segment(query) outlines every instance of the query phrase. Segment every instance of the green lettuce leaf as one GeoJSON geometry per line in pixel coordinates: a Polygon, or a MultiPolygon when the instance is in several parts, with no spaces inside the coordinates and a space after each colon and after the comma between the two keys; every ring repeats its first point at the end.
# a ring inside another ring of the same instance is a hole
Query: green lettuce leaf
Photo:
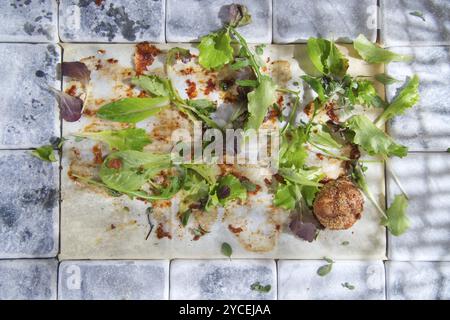
{"type": "Polygon", "coordinates": [[[189,50],[187,49],[182,48],[178,47],[174,47],[169,50],[166,56],[166,65],[174,65],[177,61],[178,60],[190,60],[191,58],[191,54],[189,50]]]}
{"type": "Polygon", "coordinates": [[[201,66],[207,69],[216,69],[220,68],[229,63],[233,61],[233,55],[234,51],[231,45],[231,38],[228,31],[226,30],[216,33],[212,33],[208,35],[201,38],[201,42],[198,47],[200,52],[199,55],[199,62],[201,66]]]}
{"type": "Polygon", "coordinates": [[[302,168],[308,155],[305,147],[306,139],[307,138],[302,127],[297,128],[299,129],[294,130],[290,130],[288,135],[281,136],[281,142],[279,152],[279,165],[282,167],[286,167],[290,168],[293,167],[302,168]]]}
{"type": "Polygon", "coordinates": [[[288,182],[288,183],[284,184],[280,184],[277,189],[274,196],[274,205],[280,208],[287,210],[293,210],[296,206],[296,204],[299,199],[300,194],[299,191],[300,188],[296,185],[292,184],[288,182]]]}
{"type": "Polygon", "coordinates": [[[154,75],[142,75],[137,77],[132,78],[132,84],[138,86],[154,96],[163,97],[169,96],[169,93],[167,81],[164,80],[154,75]]]}
{"type": "Polygon", "coordinates": [[[32,151],[31,154],[36,157],[44,161],[49,162],[55,162],[57,161],[56,157],[54,153],[53,146],[51,145],[44,145],[32,151]]]}
{"type": "Polygon", "coordinates": [[[248,108],[249,116],[247,124],[245,129],[253,129],[257,130],[262,123],[267,113],[270,106],[276,102],[276,92],[277,86],[270,77],[266,76],[262,76],[259,84],[256,89],[248,94],[248,108]]]}
{"type": "Polygon", "coordinates": [[[413,77],[404,87],[394,99],[392,102],[378,118],[375,123],[379,123],[384,122],[394,117],[402,114],[408,109],[412,107],[417,104],[420,98],[419,95],[419,79],[417,75],[414,75],[413,77]]]}
{"type": "Polygon", "coordinates": [[[129,129],[113,130],[107,130],[96,132],[84,132],[75,136],[80,137],[88,138],[94,140],[103,142],[108,144],[111,149],[116,149],[122,151],[127,150],[131,150],[142,151],[145,146],[152,142],[144,129],[128,128],[129,129]]]}
{"type": "Polygon", "coordinates": [[[325,90],[322,84],[321,78],[318,78],[307,75],[303,75],[305,76],[301,76],[301,77],[317,94],[321,102],[325,102],[327,99],[326,95],[325,94],[325,90]]]}
{"type": "Polygon", "coordinates": [[[410,226],[410,221],[406,213],[408,205],[408,201],[406,197],[402,194],[400,195],[396,195],[393,202],[386,212],[386,217],[383,217],[381,223],[386,226],[391,233],[395,236],[400,236],[408,230],[410,226]]]}
{"type": "Polygon", "coordinates": [[[397,144],[384,132],[375,126],[370,119],[363,115],[357,115],[359,116],[354,116],[347,120],[346,127],[353,131],[354,134],[352,142],[358,145],[370,155],[378,155],[390,157],[392,156],[403,157],[407,155],[408,148],[404,146],[397,144]]]}
{"type": "Polygon", "coordinates": [[[355,39],[354,44],[354,48],[363,59],[367,62],[372,64],[381,63],[388,63],[394,61],[399,62],[403,61],[407,62],[413,59],[411,56],[403,55],[398,54],[388,50],[382,48],[378,45],[371,42],[362,34],[355,39]]]}
{"type": "Polygon", "coordinates": [[[293,168],[280,168],[278,173],[285,179],[293,183],[302,186],[322,187],[322,184],[318,182],[323,178],[323,176],[320,169],[316,168],[307,169],[293,168]]]}
{"type": "Polygon", "coordinates": [[[385,73],[381,73],[383,74],[379,74],[375,75],[375,79],[379,82],[385,85],[390,85],[395,83],[400,82],[400,81],[389,75],[385,73]]]}
{"type": "Polygon", "coordinates": [[[342,145],[334,139],[327,128],[328,127],[322,126],[316,126],[311,130],[309,139],[308,141],[315,145],[317,145],[332,148],[339,149],[343,146],[342,145]]]}
{"type": "Polygon", "coordinates": [[[239,199],[243,200],[247,200],[247,190],[242,184],[239,179],[232,175],[227,175],[223,177],[218,181],[217,194],[219,201],[224,206],[227,202],[239,199]]]}
{"type": "Polygon", "coordinates": [[[307,42],[307,50],[309,57],[311,61],[318,71],[325,75],[334,75],[338,77],[342,77],[345,75],[349,65],[348,59],[346,59],[333,42],[325,39],[317,38],[310,38],[307,42]]]}
{"type": "Polygon", "coordinates": [[[136,123],[156,114],[169,105],[170,101],[168,97],[160,97],[156,98],[125,98],[105,105],[100,108],[97,113],[97,116],[102,119],[118,122],[129,123],[136,123]]]}

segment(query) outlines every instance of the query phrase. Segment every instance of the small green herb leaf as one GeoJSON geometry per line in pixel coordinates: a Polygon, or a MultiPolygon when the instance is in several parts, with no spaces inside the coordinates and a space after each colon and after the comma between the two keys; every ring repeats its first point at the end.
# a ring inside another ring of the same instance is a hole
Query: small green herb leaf
{"type": "Polygon", "coordinates": [[[231,257],[232,253],[232,248],[228,243],[224,242],[225,243],[222,243],[221,247],[221,251],[224,256],[231,257]]]}
{"type": "Polygon", "coordinates": [[[132,84],[136,85],[153,95],[160,97],[164,97],[169,96],[169,91],[167,82],[157,76],[153,75],[141,75],[132,79],[132,84]]]}
{"type": "Polygon", "coordinates": [[[318,275],[322,277],[325,276],[331,272],[332,268],[332,263],[331,263],[324,265],[318,268],[317,273],[318,275]]]}
{"type": "Polygon", "coordinates": [[[118,130],[106,130],[98,132],[85,132],[77,135],[77,137],[90,138],[90,139],[107,143],[111,149],[124,150],[131,150],[142,151],[145,146],[151,142],[145,130],[143,129],[131,128],[126,129],[118,130]]]}
{"type": "Polygon", "coordinates": [[[412,56],[401,55],[388,50],[382,48],[378,45],[371,42],[362,34],[355,39],[354,44],[354,48],[363,59],[367,62],[372,64],[381,63],[388,63],[394,61],[400,62],[403,61],[412,61],[412,56]]]}
{"type": "Polygon", "coordinates": [[[270,106],[276,101],[276,90],[277,86],[270,77],[266,76],[262,76],[259,84],[254,91],[248,93],[248,112],[250,113],[248,121],[245,129],[253,129],[257,130],[263,122],[264,118],[266,115],[270,106]]]}
{"type": "Polygon", "coordinates": [[[408,205],[408,201],[406,197],[402,194],[400,195],[396,195],[393,202],[386,212],[387,217],[383,217],[382,222],[383,225],[387,226],[388,230],[395,236],[400,236],[408,230],[410,226],[410,222],[406,212],[408,205]]]}
{"type": "Polygon", "coordinates": [[[136,123],[156,114],[169,105],[169,98],[165,97],[159,97],[157,98],[126,98],[104,105],[98,110],[97,115],[99,118],[112,121],[128,123],[136,123]]]}
{"type": "Polygon", "coordinates": [[[343,283],[341,283],[341,286],[350,290],[354,290],[355,288],[355,286],[347,282],[343,283]]]}
{"type": "Polygon", "coordinates": [[[346,246],[347,246],[351,243],[348,241],[343,241],[341,244],[341,245],[346,246]]]}
{"type": "Polygon", "coordinates": [[[261,283],[259,282],[255,282],[250,286],[251,290],[256,291],[262,293],[266,293],[270,292],[271,289],[271,285],[261,285],[261,283]]]}
{"type": "Polygon", "coordinates": [[[54,153],[53,146],[51,145],[45,145],[36,149],[31,152],[32,155],[44,161],[51,162],[56,162],[57,160],[54,153]]]}

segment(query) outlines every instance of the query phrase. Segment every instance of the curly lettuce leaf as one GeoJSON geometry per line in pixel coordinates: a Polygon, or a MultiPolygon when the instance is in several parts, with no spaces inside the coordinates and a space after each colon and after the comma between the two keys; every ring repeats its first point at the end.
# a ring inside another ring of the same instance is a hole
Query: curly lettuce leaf
{"type": "Polygon", "coordinates": [[[274,205],[278,207],[282,208],[286,210],[293,210],[296,206],[297,202],[300,197],[300,191],[299,186],[289,183],[284,184],[280,184],[277,189],[274,196],[274,205]]]}
{"type": "Polygon", "coordinates": [[[388,50],[382,48],[378,45],[369,41],[365,36],[361,34],[355,39],[354,43],[354,47],[357,52],[366,62],[373,64],[379,63],[400,62],[407,62],[413,59],[411,56],[403,55],[398,54],[388,50]]]}
{"type": "Polygon", "coordinates": [[[408,109],[412,107],[417,104],[420,98],[419,93],[419,79],[417,75],[414,75],[412,79],[408,82],[381,115],[377,118],[376,123],[384,122],[394,117],[402,114],[408,109]]]}
{"type": "Polygon", "coordinates": [[[198,47],[200,52],[199,55],[199,62],[201,66],[207,69],[216,69],[220,68],[229,63],[233,61],[233,55],[234,51],[231,45],[231,38],[228,31],[226,30],[216,33],[212,33],[208,35],[201,38],[201,41],[198,47]]]}
{"type": "Polygon", "coordinates": [[[408,201],[405,195],[401,194],[400,195],[396,195],[393,202],[386,212],[386,217],[383,217],[381,223],[388,228],[389,231],[395,236],[400,236],[408,230],[410,226],[410,221],[406,213],[408,205],[408,201]]]}
{"type": "Polygon", "coordinates": [[[87,138],[94,140],[103,142],[108,144],[111,149],[124,150],[131,150],[142,151],[145,146],[152,142],[144,129],[130,128],[125,129],[117,130],[107,130],[96,132],[84,132],[75,136],[87,138]]]}
{"type": "Polygon", "coordinates": [[[349,118],[345,124],[348,129],[352,130],[354,134],[352,142],[358,145],[370,155],[378,155],[390,157],[392,156],[403,157],[407,155],[408,148],[404,146],[397,144],[384,132],[375,126],[371,120],[362,114],[349,118]]]}
{"type": "Polygon", "coordinates": [[[318,71],[325,75],[334,75],[338,77],[343,77],[346,73],[349,66],[348,60],[339,50],[333,42],[325,39],[317,38],[310,38],[307,42],[307,50],[309,57],[311,61],[318,71]]]}
{"type": "Polygon", "coordinates": [[[279,152],[279,165],[282,167],[289,167],[287,168],[295,167],[299,168],[303,167],[305,161],[308,156],[305,146],[306,140],[307,138],[305,134],[303,129],[301,127],[297,129],[289,131],[289,135],[283,135],[281,141],[279,152]]]}
{"type": "Polygon", "coordinates": [[[277,86],[270,77],[266,76],[262,76],[260,80],[259,84],[254,91],[248,93],[248,108],[249,116],[247,124],[245,129],[253,129],[257,130],[263,122],[266,115],[270,106],[276,102],[276,92],[277,86]]]}
{"type": "Polygon", "coordinates": [[[219,180],[216,192],[220,203],[224,206],[227,202],[239,199],[242,200],[247,200],[247,190],[242,184],[239,179],[232,175],[226,175],[219,180]]]}

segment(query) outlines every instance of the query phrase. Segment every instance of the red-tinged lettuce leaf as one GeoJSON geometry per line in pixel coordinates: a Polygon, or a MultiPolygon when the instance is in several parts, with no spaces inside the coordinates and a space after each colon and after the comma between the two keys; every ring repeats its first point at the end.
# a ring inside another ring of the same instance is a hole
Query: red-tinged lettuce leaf
{"type": "Polygon", "coordinates": [[[311,242],[315,240],[317,233],[318,232],[317,227],[314,223],[310,222],[305,223],[302,221],[298,219],[294,219],[289,225],[290,230],[298,237],[306,241],[311,242]]]}
{"type": "Polygon", "coordinates": [[[247,7],[244,5],[233,3],[234,4],[224,6],[220,9],[219,16],[223,23],[232,27],[241,27],[251,23],[252,22],[252,18],[248,11],[247,7]]]}
{"type": "Polygon", "coordinates": [[[75,61],[76,62],[63,62],[61,65],[61,72],[63,76],[66,76],[77,80],[81,82],[85,85],[90,81],[90,71],[84,63],[75,61]]]}
{"type": "Polygon", "coordinates": [[[50,89],[55,95],[59,105],[60,110],[61,118],[68,122],[73,122],[77,121],[81,118],[83,106],[83,102],[80,98],[72,96],[68,94],[50,87],[50,89]]]}

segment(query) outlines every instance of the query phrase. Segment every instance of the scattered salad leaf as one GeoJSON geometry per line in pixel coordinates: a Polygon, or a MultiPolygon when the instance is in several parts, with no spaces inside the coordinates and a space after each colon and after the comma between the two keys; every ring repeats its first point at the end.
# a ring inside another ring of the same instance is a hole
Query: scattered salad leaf
{"type": "Polygon", "coordinates": [[[125,129],[117,130],[107,130],[96,132],[86,132],[76,135],[79,137],[90,138],[90,139],[107,143],[111,149],[115,149],[123,151],[126,150],[131,150],[142,151],[144,147],[150,143],[151,141],[149,137],[144,129],[130,128],[125,129]]]}
{"type": "Polygon", "coordinates": [[[404,194],[399,194],[401,195],[396,195],[393,202],[386,212],[386,217],[383,217],[381,223],[386,226],[391,233],[395,236],[400,236],[408,230],[410,226],[410,222],[406,212],[408,205],[408,201],[404,194]]]}
{"type": "Polygon", "coordinates": [[[381,73],[383,74],[377,74],[375,77],[376,80],[385,85],[390,85],[395,83],[400,82],[400,81],[389,75],[385,73],[381,73]]]}
{"type": "Polygon", "coordinates": [[[423,12],[419,11],[413,11],[409,13],[411,15],[417,17],[421,19],[425,22],[426,22],[426,20],[424,16],[423,12]]]}
{"type": "Polygon", "coordinates": [[[376,124],[384,122],[394,117],[402,114],[408,109],[412,107],[419,102],[419,79],[417,75],[414,75],[408,83],[401,90],[392,102],[378,118],[375,122],[376,124]]]}
{"type": "Polygon", "coordinates": [[[259,44],[261,45],[257,45],[255,48],[255,53],[259,55],[262,55],[264,52],[264,48],[267,46],[264,44],[259,44]]]}
{"type": "Polygon", "coordinates": [[[321,187],[323,185],[317,181],[322,180],[322,171],[318,168],[310,169],[288,168],[279,168],[279,174],[289,181],[296,184],[303,186],[321,187]]]}
{"type": "Polygon", "coordinates": [[[90,80],[90,76],[91,72],[90,71],[85,64],[81,62],[76,61],[74,62],[62,62],[61,66],[61,70],[62,76],[66,76],[75,79],[79,81],[84,85],[87,85],[90,80]]]}
{"type": "Polygon", "coordinates": [[[281,208],[288,210],[292,210],[296,207],[297,199],[297,195],[296,191],[297,186],[290,183],[286,183],[288,184],[281,184],[277,189],[275,193],[274,200],[274,205],[281,208]]]}
{"type": "Polygon", "coordinates": [[[212,33],[206,36],[202,37],[198,48],[200,52],[199,57],[199,61],[200,65],[207,69],[216,69],[220,68],[229,63],[233,61],[233,49],[231,46],[231,39],[229,34],[227,30],[216,33],[212,33]]]}
{"type": "Polygon", "coordinates": [[[183,226],[187,226],[190,216],[192,212],[192,211],[193,210],[189,209],[185,211],[181,214],[181,222],[183,226]]]}
{"type": "Polygon", "coordinates": [[[232,248],[228,243],[224,242],[225,243],[222,243],[221,247],[221,251],[224,256],[231,257],[232,253],[232,248]]]}
{"type": "Polygon", "coordinates": [[[218,181],[217,191],[217,195],[220,203],[224,204],[229,201],[238,200],[236,199],[246,200],[247,196],[247,191],[245,187],[241,183],[238,178],[230,174],[223,177],[218,181]]]}
{"type": "Polygon", "coordinates": [[[166,65],[170,65],[170,66],[174,65],[177,61],[177,60],[181,60],[184,63],[188,63],[191,59],[191,54],[189,50],[187,49],[182,48],[178,47],[175,47],[170,49],[167,53],[166,58],[166,65]]]}
{"type": "Polygon", "coordinates": [[[309,222],[305,223],[299,219],[293,219],[289,225],[290,230],[298,237],[306,241],[310,242],[314,241],[316,237],[318,232],[317,227],[314,223],[309,222]]]}
{"type": "Polygon", "coordinates": [[[55,95],[58,102],[62,119],[68,122],[76,122],[81,118],[83,106],[83,100],[77,97],[72,96],[64,92],[57,90],[53,88],[49,88],[55,95]]]}
{"type": "Polygon", "coordinates": [[[317,94],[321,102],[325,102],[327,100],[325,95],[325,91],[320,78],[316,78],[311,76],[305,75],[300,77],[317,93],[317,94]]]}
{"type": "Polygon", "coordinates": [[[348,241],[343,241],[341,244],[341,245],[346,246],[350,244],[350,242],[348,241]]]}
{"type": "Polygon", "coordinates": [[[232,27],[239,27],[247,25],[251,23],[252,21],[251,15],[250,15],[246,6],[245,5],[233,3],[233,4],[223,7],[220,13],[223,23],[232,27]]]}
{"type": "Polygon", "coordinates": [[[56,162],[57,160],[54,153],[53,146],[51,145],[45,145],[38,148],[37,148],[31,152],[32,155],[44,161],[51,162],[56,162]]]}
{"type": "Polygon", "coordinates": [[[358,145],[370,155],[380,155],[389,157],[393,156],[404,157],[407,155],[408,148],[404,146],[395,143],[390,136],[375,126],[370,119],[363,115],[352,116],[346,123],[346,127],[353,131],[353,143],[358,145]]]}
{"type": "Polygon", "coordinates": [[[326,147],[339,149],[343,146],[333,138],[330,133],[326,126],[316,126],[311,130],[311,134],[310,135],[309,140],[312,144],[326,147]]]}
{"type": "Polygon", "coordinates": [[[332,269],[332,263],[328,263],[328,264],[322,266],[318,268],[317,273],[319,276],[323,277],[330,273],[332,269]]]}
{"type": "Polygon", "coordinates": [[[266,76],[262,76],[259,84],[254,91],[248,93],[248,108],[249,116],[248,121],[246,125],[246,129],[253,129],[257,130],[263,122],[264,118],[266,115],[270,106],[276,102],[276,90],[277,86],[270,77],[266,76]]]}
{"type": "Polygon", "coordinates": [[[382,48],[378,45],[369,41],[365,36],[361,34],[355,39],[354,44],[354,48],[363,59],[367,62],[373,64],[379,63],[400,62],[407,62],[413,59],[411,56],[403,55],[398,54],[388,50],[382,48]]]}
{"type": "Polygon", "coordinates": [[[155,75],[141,75],[132,79],[131,83],[140,87],[154,96],[163,97],[169,96],[169,91],[167,87],[168,86],[167,81],[164,80],[155,75]]]}
{"type": "Polygon", "coordinates": [[[310,38],[307,42],[307,50],[309,57],[311,61],[318,71],[325,75],[334,75],[338,77],[343,77],[346,73],[349,66],[348,60],[339,50],[333,42],[325,39],[319,38],[310,38]]]}
{"type": "Polygon", "coordinates": [[[252,289],[250,290],[256,291],[262,293],[266,293],[270,292],[271,288],[271,286],[270,284],[266,285],[261,285],[261,283],[260,282],[256,282],[252,284],[250,288],[252,289]]]}
{"type": "Polygon", "coordinates": [[[136,123],[156,114],[160,112],[165,107],[169,105],[169,98],[165,97],[159,97],[157,98],[126,98],[104,105],[98,110],[97,115],[99,118],[112,121],[130,123],[136,123]]]}
{"type": "Polygon", "coordinates": [[[341,283],[341,286],[350,290],[354,290],[355,288],[355,286],[347,282],[343,283],[341,283]]]}

